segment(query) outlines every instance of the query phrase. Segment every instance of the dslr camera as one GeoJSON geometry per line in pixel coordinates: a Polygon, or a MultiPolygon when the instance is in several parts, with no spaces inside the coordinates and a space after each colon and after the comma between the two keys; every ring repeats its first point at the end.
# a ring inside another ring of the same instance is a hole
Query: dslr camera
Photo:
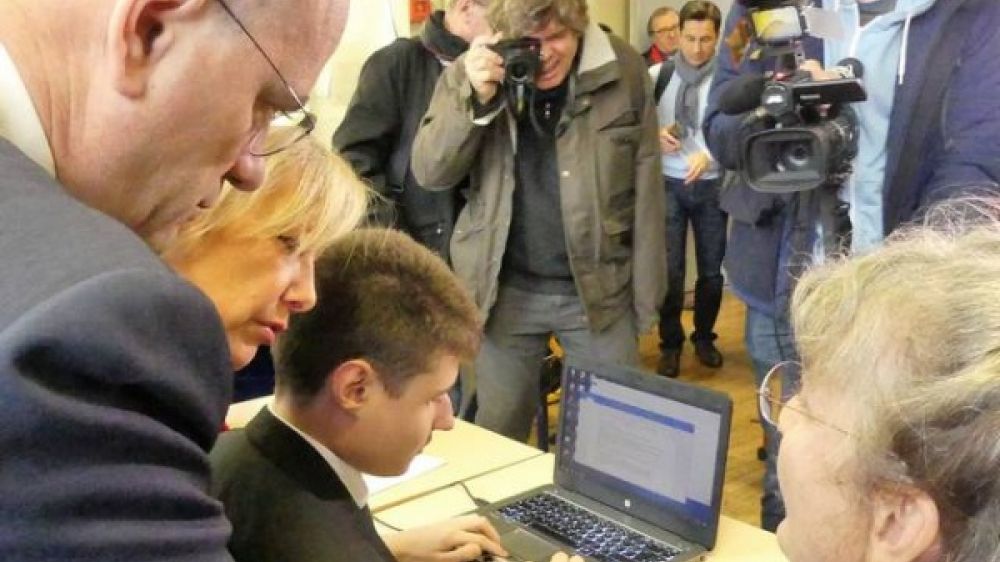
{"type": "Polygon", "coordinates": [[[503,58],[505,71],[504,88],[509,107],[513,109],[515,115],[519,120],[525,113],[526,101],[528,97],[533,97],[535,88],[535,77],[541,65],[540,53],[541,49],[541,43],[539,39],[531,37],[519,37],[521,38],[502,40],[489,47],[503,58]]]}
{"type": "Polygon", "coordinates": [[[529,37],[521,37],[521,38],[502,40],[489,47],[504,59],[505,83],[516,87],[517,85],[530,86],[534,85],[535,76],[541,65],[540,55],[541,43],[537,38],[529,37]]]}
{"type": "Polygon", "coordinates": [[[741,141],[741,174],[748,185],[761,192],[782,193],[810,190],[825,185],[839,186],[851,175],[852,161],[857,154],[859,130],[856,114],[847,104],[865,100],[867,96],[860,80],[863,71],[860,61],[847,59],[831,69],[840,75],[839,79],[815,81],[808,72],[797,69],[804,57],[801,41],[810,29],[810,22],[815,20],[819,9],[795,0],[740,0],[747,6],[750,25],[763,56],[776,59],[776,70],[761,76],[753,76],[735,80],[720,95],[720,108],[724,113],[741,114],[752,110],[747,123],[752,132],[741,141]]]}

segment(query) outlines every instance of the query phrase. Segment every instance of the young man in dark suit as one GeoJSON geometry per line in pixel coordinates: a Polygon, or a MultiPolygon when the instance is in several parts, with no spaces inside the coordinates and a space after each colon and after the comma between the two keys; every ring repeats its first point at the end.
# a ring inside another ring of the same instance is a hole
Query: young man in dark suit
{"type": "Polygon", "coordinates": [[[366,229],[348,235],[332,245],[316,265],[318,304],[312,311],[295,316],[276,346],[277,375],[274,402],[259,413],[244,429],[223,433],[212,453],[213,487],[234,527],[230,550],[237,562],[325,562],[442,560],[457,562],[471,560],[483,554],[506,555],[492,526],[481,516],[466,516],[379,538],[367,507],[367,490],[361,473],[383,476],[401,475],[430,439],[433,430],[450,430],[454,422],[448,391],[457,376],[459,363],[474,358],[482,337],[477,308],[440,257],[396,230],[366,229]]]}
{"type": "Polygon", "coordinates": [[[348,0],[298,0],[276,3],[241,0],[90,0],[6,0],[0,3],[0,452],[0,561],[230,561],[226,548],[230,528],[217,501],[208,494],[208,453],[227,408],[231,374],[222,326],[206,296],[170,272],[150,247],[167,245],[180,224],[214,202],[224,179],[243,189],[256,189],[264,175],[260,144],[275,110],[297,110],[343,30],[348,0]]]}

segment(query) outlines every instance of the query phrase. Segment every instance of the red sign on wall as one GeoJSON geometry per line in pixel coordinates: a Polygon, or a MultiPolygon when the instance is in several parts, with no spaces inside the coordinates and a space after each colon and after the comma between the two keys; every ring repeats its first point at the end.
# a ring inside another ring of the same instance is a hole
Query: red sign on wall
{"type": "Polygon", "coordinates": [[[430,0],[410,0],[410,22],[414,24],[423,22],[430,14],[432,8],[430,0]]]}

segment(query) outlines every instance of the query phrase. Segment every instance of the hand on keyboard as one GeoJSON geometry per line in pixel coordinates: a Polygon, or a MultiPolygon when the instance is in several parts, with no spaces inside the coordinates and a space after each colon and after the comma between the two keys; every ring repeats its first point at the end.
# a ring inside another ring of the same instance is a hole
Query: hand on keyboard
{"type": "Polygon", "coordinates": [[[507,555],[507,551],[500,544],[499,536],[494,528],[484,517],[476,515],[468,515],[384,536],[383,540],[396,559],[401,562],[467,562],[481,559],[485,561],[494,560],[496,556],[507,555]]]}
{"type": "MultiPolygon", "coordinates": [[[[581,557],[576,555],[570,556],[560,551],[552,556],[549,562],[585,562],[581,557]]],[[[516,560],[484,554],[475,560],[474,562],[531,562],[533,561],[516,560]]]]}
{"type": "Polygon", "coordinates": [[[562,552],[554,554],[550,560],[550,562],[584,562],[583,558],[577,555],[570,556],[562,552]]]}

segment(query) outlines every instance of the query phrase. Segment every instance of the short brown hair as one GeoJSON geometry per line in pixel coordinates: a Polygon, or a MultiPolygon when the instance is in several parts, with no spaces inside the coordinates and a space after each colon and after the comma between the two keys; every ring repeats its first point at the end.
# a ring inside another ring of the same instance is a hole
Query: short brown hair
{"type": "Polygon", "coordinates": [[[309,312],[292,316],[288,330],[280,337],[276,347],[276,384],[300,399],[311,399],[321,390],[329,373],[342,363],[354,359],[365,359],[375,367],[390,393],[399,395],[409,379],[428,370],[442,354],[452,355],[463,361],[471,361],[477,353],[481,338],[481,325],[477,308],[457,278],[439,256],[397,230],[366,228],[345,235],[334,242],[316,263],[317,306],[309,312]]]}
{"type": "Polygon", "coordinates": [[[705,0],[690,0],[681,9],[679,13],[679,26],[682,30],[686,21],[711,21],[714,25],[715,30],[717,34],[721,31],[721,11],[715,3],[705,0]]]}
{"type": "Polygon", "coordinates": [[[515,38],[529,34],[553,20],[565,26],[578,35],[583,35],[589,24],[589,18],[586,0],[493,0],[490,4],[487,18],[492,28],[501,33],[504,37],[515,38]]]}

